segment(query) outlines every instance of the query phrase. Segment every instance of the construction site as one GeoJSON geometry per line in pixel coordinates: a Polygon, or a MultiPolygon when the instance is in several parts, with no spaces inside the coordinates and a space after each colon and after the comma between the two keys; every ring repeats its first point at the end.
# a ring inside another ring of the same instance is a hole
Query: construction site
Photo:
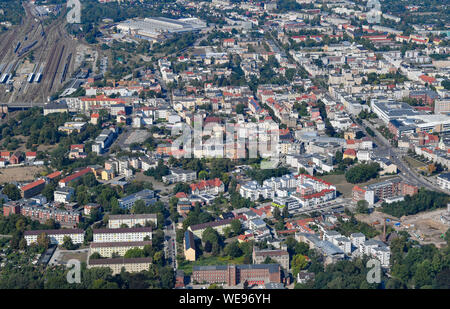
{"type": "Polygon", "coordinates": [[[75,69],[74,60],[79,42],[68,35],[65,29],[66,21],[64,12],[57,17],[42,16],[33,4],[29,2],[22,2],[26,14],[20,25],[12,27],[0,36],[0,102],[7,105],[19,102],[28,103],[42,103],[47,101],[49,97],[61,88],[67,82],[67,78],[72,75],[75,69]],[[54,19],[50,22],[44,20],[49,18],[54,19]]]}
{"type": "Polygon", "coordinates": [[[446,245],[446,242],[443,236],[450,226],[449,222],[445,219],[450,216],[450,206],[447,208],[430,211],[422,212],[414,215],[404,216],[400,218],[396,218],[379,211],[374,211],[369,215],[357,214],[356,218],[380,230],[384,230],[384,225],[391,227],[394,231],[405,231],[409,233],[411,238],[422,244],[435,244],[438,248],[446,245]]]}

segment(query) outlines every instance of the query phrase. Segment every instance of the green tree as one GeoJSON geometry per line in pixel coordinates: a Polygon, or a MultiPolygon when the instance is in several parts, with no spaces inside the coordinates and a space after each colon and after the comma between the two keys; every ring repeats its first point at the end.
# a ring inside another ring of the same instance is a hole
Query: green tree
{"type": "Polygon", "coordinates": [[[225,246],[224,251],[225,254],[229,256],[234,258],[242,256],[242,250],[240,249],[238,241],[233,241],[225,246]]]}
{"type": "Polygon", "coordinates": [[[296,276],[299,272],[307,267],[308,263],[307,257],[301,254],[297,254],[292,258],[291,265],[293,275],[296,276]]]}
{"type": "Polygon", "coordinates": [[[242,225],[239,219],[235,219],[231,221],[231,228],[235,236],[241,234],[242,230],[242,225]]]}
{"type": "Polygon", "coordinates": [[[13,200],[14,201],[19,200],[21,197],[21,193],[19,189],[13,184],[6,184],[3,189],[3,193],[7,195],[9,199],[13,200]]]}
{"type": "Polygon", "coordinates": [[[145,252],[144,250],[137,247],[127,250],[126,253],[124,255],[125,258],[140,258],[145,257],[145,252]]]}
{"type": "Polygon", "coordinates": [[[37,244],[42,248],[45,250],[47,250],[50,244],[50,239],[46,233],[44,232],[37,237],[37,244]]]}
{"type": "Polygon", "coordinates": [[[363,214],[367,214],[369,213],[368,202],[365,200],[359,200],[357,203],[356,212],[359,213],[363,214]]]}
{"type": "Polygon", "coordinates": [[[72,240],[71,237],[70,237],[66,235],[65,237],[64,235],[63,241],[63,245],[62,245],[65,249],[69,250],[73,250],[75,247],[75,245],[74,245],[72,240]]]}

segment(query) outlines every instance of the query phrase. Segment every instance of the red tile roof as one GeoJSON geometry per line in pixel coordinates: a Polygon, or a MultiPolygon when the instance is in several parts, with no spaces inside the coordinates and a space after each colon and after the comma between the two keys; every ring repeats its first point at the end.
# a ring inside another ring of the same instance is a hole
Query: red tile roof
{"type": "Polygon", "coordinates": [[[61,176],[61,172],[59,171],[55,171],[55,172],[48,174],[46,177],[50,179],[53,179],[58,177],[61,176]]]}
{"type": "Polygon", "coordinates": [[[215,178],[215,179],[208,180],[204,180],[196,184],[191,184],[190,186],[192,191],[194,191],[198,189],[200,191],[204,190],[208,187],[219,187],[223,184],[221,180],[219,178],[215,178]]]}
{"type": "Polygon", "coordinates": [[[356,156],[356,151],[353,149],[347,149],[346,151],[345,149],[344,155],[356,156]]]}
{"type": "Polygon", "coordinates": [[[61,183],[69,183],[69,182],[74,180],[92,171],[91,168],[86,168],[69,176],[59,181],[61,183]]]}
{"type": "Polygon", "coordinates": [[[26,184],[28,185],[22,187],[21,190],[24,192],[31,189],[44,183],[45,183],[45,180],[43,179],[39,179],[41,180],[38,180],[29,184],[26,184]]]}

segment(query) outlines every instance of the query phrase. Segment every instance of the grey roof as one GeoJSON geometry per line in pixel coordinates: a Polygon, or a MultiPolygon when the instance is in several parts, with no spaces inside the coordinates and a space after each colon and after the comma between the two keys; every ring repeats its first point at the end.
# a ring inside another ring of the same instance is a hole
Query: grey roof
{"type": "Polygon", "coordinates": [[[154,191],[148,189],[144,189],[144,190],[138,192],[127,196],[118,200],[119,202],[120,203],[124,203],[136,199],[143,198],[141,199],[149,198],[153,198],[154,196],[154,191]]]}
{"type": "Polygon", "coordinates": [[[229,224],[234,220],[232,219],[225,219],[223,220],[215,221],[211,222],[194,225],[190,226],[190,227],[192,231],[204,229],[208,227],[213,227],[220,226],[224,225],[229,224]]]}
{"type": "Polygon", "coordinates": [[[158,215],[154,214],[122,214],[120,215],[109,215],[109,220],[115,220],[132,219],[156,219],[158,215]]]}
{"type": "Polygon", "coordinates": [[[450,173],[443,173],[439,175],[438,178],[444,179],[448,181],[450,181],[450,173]]]}
{"type": "Polygon", "coordinates": [[[84,234],[84,230],[80,229],[61,229],[57,230],[39,230],[25,231],[24,234],[25,236],[30,235],[39,235],[43,233],[47,234],[47,235],[66,234],[84,234]]]}
{"type": "Polygon", "coordinates": [[[355,233],[353,233],[349,236],[354,237],[365,237],[365,235],[363,233],[359,232],[355,233]]]}
{"type": "Polygon", "coordinates": [[[281,283],[266,283],[265,286],[266,289],[285,289],[284,285],[281,283]]]}
{"type": "MultiPolygon", "coordinates": [[[[243,264],[241,265],[228,265],[231,267],[235,267],[238,269],[268,269],[270,273],[275,273],[280,271],[280,265],[278,264],[243,264]]],[[[193,271],[204,271],[223,270],[227,270],[229,266],[225,265],[212,265],[208,266],[193,266],[193,271]]]]}
{"type": "Polygon", "coordinates": [[[186,230],[185,235],[185,250],[192,249],[196,250],[195,249],[195,243],[194,236],[192,232],[188,230],[186,230]]]}
{"type": "Polygon", "coordinates": [[[129,233],[148,232],[152,233],[152,228],[150,227],[136,227],[134,228],[125,228],[105,229],[93,229],[93,233],[95,234],[99,234],[118,233],[129,233]]]}
{"type": "Polygon", "coordinates": [[[152,258],[109,258],[105,259],[101,258],[103,259],[89,259],[89,265],[103,265],[124,264],[128,264],[147,263],[152,263],[152,258]]]}
{"type": "Polygon", "coordinates": [[[151,245],[153,243],[150,241],[135,241],[131,242],[92,242],[90,246],[92,248],[112,247],[138,247],[147,245],[151,245]]]}

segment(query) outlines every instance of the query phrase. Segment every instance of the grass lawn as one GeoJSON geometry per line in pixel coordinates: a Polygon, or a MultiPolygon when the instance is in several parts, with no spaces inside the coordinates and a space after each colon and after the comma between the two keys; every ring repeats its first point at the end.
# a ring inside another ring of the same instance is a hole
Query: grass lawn
{"type": "MultiPolygon", "coordinates": [[[[335,185],[337,189],[340,193],[342,193],[345,198],[350,198],[352,195],[352,189],[355,185],[356,184],[349,183],[347,182],[344,174],[340,175],[333,175],[319,176],[318,178],[322,179],[335,185]]],[[[389,175],[385,176],[381,176],[363,183],[357,184],[358,186],[362,187],[371,184],[397,177],[399,177],[396,175],[389,175]]]]}
{"type": "Polygon", "coordinates": [[[229,256],[221,257],[223,256],[215,256],[203,257],[203,256],[193,262],[189,261],[184,261],[178,265],[178,269],[184,271],[185,275],[191,275],[192,273],[193,266],[201,266],[218,265],[239,264],[243,264],[244,259],[244,255],[238,258],[233,258],[229,256]]]}
{"type": "Polygon", "coordinates": [[[426,164],[413,158],[409,156],[405,156],[405,159],[411,167],[416,168],[425,167],[426,165],[426,164]]]}

